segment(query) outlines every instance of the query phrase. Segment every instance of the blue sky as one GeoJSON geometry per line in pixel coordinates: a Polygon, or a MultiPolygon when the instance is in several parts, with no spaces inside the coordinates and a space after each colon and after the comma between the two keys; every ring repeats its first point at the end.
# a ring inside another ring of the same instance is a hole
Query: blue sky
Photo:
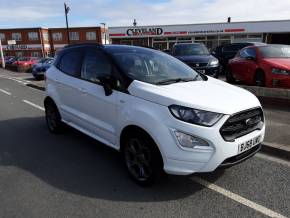
{"type": "MultiPolygon", "coordinates": [[[[197,23],[210,22],[221,22],[226,21],[227,16],[231,16],[233,21],[266,20],[290,19],[290,15],[289,11],[290,5],[290,0],[245,0],[241,1],[229,0],[68,0],[67,3],[71,9],[69,16],[69,20],[70,26],[98,26],[100,22],[105,22],[110,26],[127,26],[132,25],[133,19],[136,18],[138,25],[149,25],[197,23]]],[[[65,25],[63,6],[63,1],[55,0],[30,0],[26,1],[20,0],[15,0],[11,1],[5,0],[0,0],[0,28],[31,27],[61,27],[65,25]]]]}

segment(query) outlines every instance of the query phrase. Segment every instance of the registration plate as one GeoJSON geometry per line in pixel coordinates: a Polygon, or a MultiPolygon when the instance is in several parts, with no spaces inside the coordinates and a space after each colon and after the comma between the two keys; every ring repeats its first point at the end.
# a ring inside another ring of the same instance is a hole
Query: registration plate
{"type": "Polygon", "coordinates": [[[204,74],[205,74],[205,70],[197,70],[197,72],[204,74]]]}
{"type": "Polygon", "coordinates": [[[256,137],[240,144],[239,145],[239,152],[237,153],[241,153],[246,151],[250,149],[255,146],[261,142],[261,137],[260,135],[256,137]]]}

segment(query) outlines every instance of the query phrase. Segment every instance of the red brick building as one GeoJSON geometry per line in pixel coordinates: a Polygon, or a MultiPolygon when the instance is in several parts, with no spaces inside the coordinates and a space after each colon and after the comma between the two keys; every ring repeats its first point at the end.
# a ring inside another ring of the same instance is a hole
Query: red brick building
{"type": "Polygon", "coordinates": [[[42,28],[28,28],[6,29],[0,29],[0,39],[3,45],[4,55],[10,56],[28,56],[39,57],[48,55],[50,51],[50,48],[48,34],[48,29],[42,28]],[[13,45],[8,45],[7,40],[15,40],[17,44],[13,45]]]}
{"type": "MultiPolygon", "coordinates": [[[[38,27],[39,28],[27,28],[5,29],[0,29],[0,39],[3,45],[4,55],[9,56],[31,56],[35,57],[54,56],[55,52],[56,51],[61,48],[68,44],[68,40],[66,28],[50,28],[50,29],[38,27]],[[13,45],[8,45],[8,40],[15,40],[17,44],[13,45]]],[[[102,43],[102,35],[100,27],[76,27],[74,28],[69,28],[69,40],[71,44],[75,43],[90,42],[102,43]]]]}
{"type": "MultiPolygon", "coordinates": [[[[99,27],[77,27],[73,28],[69,28],[69,38],[70,44],[88,42],[102,43],[101,28],[99,27]]],[[[68,41],[67,33],[66,28],[51,28],[48,30],[49,34],[51,53],[53,54],[59,49],[67,45],[68,41]]]]}

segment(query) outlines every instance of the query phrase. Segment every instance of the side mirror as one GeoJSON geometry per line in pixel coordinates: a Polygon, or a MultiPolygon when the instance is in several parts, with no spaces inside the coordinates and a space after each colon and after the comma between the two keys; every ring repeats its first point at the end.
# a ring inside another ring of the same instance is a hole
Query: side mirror
{"type": "Polygon", "coordinates": [[[247,56],[246,59],[251,61],[255,61],[257,59],[255,57],[251,56],[247,56]]]}
{"type": "Polygon", "coordinates": [[[113,84],[113,79],[111,77],[105,76],[103,76],[99,78],[100,81],[104,89],[105,93],[106,96],[110,96],[113,92],[113,88],[112,90],[113,84]]]}

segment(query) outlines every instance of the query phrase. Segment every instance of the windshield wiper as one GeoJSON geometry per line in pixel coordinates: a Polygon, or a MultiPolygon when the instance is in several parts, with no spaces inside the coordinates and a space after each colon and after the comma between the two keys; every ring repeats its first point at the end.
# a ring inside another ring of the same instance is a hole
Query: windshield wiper
{"type": "Polygon", "coordinates": [[[193,81],[196,79],[194,78],[177,78],[173,79],[169,79],[160,81],[155,84],[158,85],[165,85],[175,83],[182,82],[186,82],[193,81]]]}

